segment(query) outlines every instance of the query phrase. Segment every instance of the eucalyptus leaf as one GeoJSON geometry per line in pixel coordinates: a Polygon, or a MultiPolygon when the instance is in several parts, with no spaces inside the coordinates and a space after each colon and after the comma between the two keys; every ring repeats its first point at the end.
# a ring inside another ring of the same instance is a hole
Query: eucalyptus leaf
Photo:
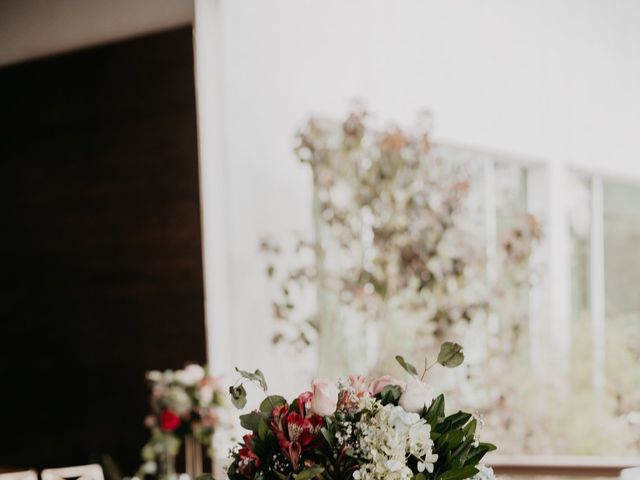
{"type": "Polygon", "coordinates": [[[246,391],[243,385],[236,386],[229,386],[229,392],[231,396],[231,400],[233,404],[236,408],[241,409],[246,405],[247,401],[246,395],[246,391]]]}
{"type": "Polygon", "coordinates": [[[258,432],[259,425],[262,415],[260,412],[255,411],[250,413],[239,416],[240,420],[241,426],[246,429],[254,432],[258,432]]]}
{"type": "Polygon", "coordinates": [[[254,374],[257,378],[262,390],[266,392],[268,388],[266,380],[261,370],[257,369],[256,369],[254,373],[254,374]]]}
{"type": "Polygon", "coordinates": [[[267,384],[264,376],[262,372],[257,368],[253,373],[240,369],[236,367],[235,370],[244,378],[254,382],[258,383],[262,390],[266,392],[267,388],[267,384]]]}
{"type": "Polygon", "coordinates": [[[415,376],[419,375],[415,367],[411,364],[405,361],[405,360],[402,356],[398,355],[395,358],[396,360],[405,371],[410,374],[414,376],[415,376]]]}
{"type": "Polygon", "coordinates": [[[255,380],[255,375],[252,373],[244,370],[238,369],[240,368],[235,367],[235,370],[244,378],[251,380],[255,380]]]}
{"type": "Polygon", "coordinates": [[[442,344],[442,345],[437,359],[438,363],[446,367],[450,368],[454,368],[458,366],[463,363],[464,359],[463,349],[461,345],[451,342],[446,342],[442,344]]]}
{"type": "Polygon", "coordinates": [[[259,410],[264,413],[271,414],[272,410],[276,407],[283,404],[287,403],[285,398],[281,396],[277,395],[272,395],[267,397],[262,401],[260,405],[259,410]]]}

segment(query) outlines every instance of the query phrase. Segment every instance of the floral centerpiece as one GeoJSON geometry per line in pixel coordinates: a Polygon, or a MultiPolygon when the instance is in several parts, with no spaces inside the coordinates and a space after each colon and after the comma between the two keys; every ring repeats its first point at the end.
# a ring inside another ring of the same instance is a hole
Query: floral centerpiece
{"type": "Polygon", "coordinates": [[[214,431],[220,426],[219,408],[224,404],[225,394],[221,389],[219,379],[210,375],[206,368],[196,364],[189,364],[183,370],[149,371],[146,376],[151,388],[151,413],[145,418],[145,425],[149,428],[151,435],[141,454],[144,461],[138,476],[158,473],[160,478],[172,478],[175,473],[175,458],[184,442],[190,450],[186,456],[186,468],[194,475],[200,473],[201,466],[194,465],[201,454],[201,446],[210,447],[214,431]]]}
{"type": "Polygon", "coordinates": [[[426,373],[436,363],[450,368],[460,365],[464,359],[461,346],[448,342],[442,345],[438,358],[419,375],[417,369],[399,356],[395,358],[409,375],[407,383],[386,375],[368,383],[364,376],[353,376],[336,384],[326,379],[315,379],[312,390],[302,393],[290,403],[280,395],[268,395],[266,381],[260,369],[253,373],[240,370],[241,379],[229,389],[234,404],[241,409],[247,404],[243,381],[255,382],[267,395],[259,409],[240,417],[242,426],[252,432],[243,436],[243,442],[231,452],[232,462],[228,469],[230,480],[308,480],[316,478],[327,480],[461,480],[479,475],[484,480],[492,477],[492,472],[479,464],[484,455],[495,448],[492,444],[479,442],[476,430],[479,421],[469,413],[460,411],[446,416],[444,395],[435,396],[432,387],[423,381],[426,373]]]}

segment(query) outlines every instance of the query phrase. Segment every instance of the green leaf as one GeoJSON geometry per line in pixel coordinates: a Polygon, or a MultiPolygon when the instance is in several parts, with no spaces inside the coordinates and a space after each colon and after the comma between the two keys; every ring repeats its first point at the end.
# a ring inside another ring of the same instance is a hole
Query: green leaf
{"type": "Polygon", "coordinates": [[[441,424],[437,426],[436,430],[439,432],[443,432],[457,429],[462,427],[471,419],[472,415],[465,412],[460,411],[445,418],[441,424]]]}
{"type": "Polygon", "coordinates": [[[450,342],[446,342],[442,344],[440,351],[438,355],[437,361],[442,365],[449,368],[454,368],[462,364],[464,360],[464,356],[462,346],[456,343],[450,342]]]}
{"type": "Polygon", "coordinates": [[[287,403],[285,398],[281,396],[277,395],[272,395],[265,398],[261,403],[259,409],[262,412],[270,415],[273,409],[278,406],[287,403]]]}
{"type": "Polygon", "coordinates": [[[251,381],[257,382],[260,386],[262,390],[266,392],[267,388],[267,384],[264,376],[262,372],[258,369],[253,373],[236,368],[235,369],[242,377],[247,379],[251,381]]]}
{"type": "Polygon", "coordinates": [[[238,409],[243,409],[247,402],[246,391],[242,384],[238,386],[229,386],[229,392],[231,396],[231,400],[234,406],[238,409]]]}
{"type": "Polygon", "coordinates": [[[418,473],[412,477],[412,480],[426,480],[426,477],[424,473],[418,473]]]}
{"type": "Polygon", "coordinates": [[[320,431],[323,436],[327,442],[328,446],[329,445],[332,449],[334,445],[334,437],[330,431],[326,428],[322,427],[320,431]]]}
{"type": "Polygon", "coordinates": [[[324,467],[313,467],[303,470],[296,474],[295,472],[293,476],[295,480],[309,480],[314,478],[324,472],[324,467]]]}
{"type": "Polygon", "coordinates": [[[465,437],[464,438],[464,433],[460,430],[454,430],[450,432],[450,435],[448,439],[448,447],[451,451],[452,450],[458,447],[463,441],[465,437]]]}
{"type": "Polygon", "coordinates": [[[445,472],[438,477],[438,480],[463,480],[467,478],[473,477],[479,470],[471,466],[467,466],[462,468],[458,469],[449,470],[445,472]]]}
{"type": "Polygon", "coordinates": [[[463,430],[466,436],[470,436],[472,437],[475,433],[477,426],[477,420],[474,418],[465,426],[463,430]]]}
{"type": "Polygon", "coordinates": [[[397,405],[400,397],[402,393],[402,388],[398,385],[386,385],[383,389],[378,395],[379,395],[382,405],[392,404],[397,405]]]}
{"type": "Polygon", "coordinates": [[[266,380],[262,372],[258,369],[256,369],[254,374],[258,379],[258,381],[262,389],[262,390],[266,392],[268,388],[266,380]]]}
{"type": "Polygon", "coordinates": [[[405,360],[402,356],[398,355],[395,358],[396,360],[405,371],[410,374],[414,376],[417,376],[417,371],[415,367],[411,364],[405,361],[405,360]]]}
{"type": "Polygon", "coordinates": [[[475,440],[472,435],[468,437],[465,437],[465,439],[451,454],[455,461],[458,467],[462,467],[466,464],[467,456],[472,447],[472,445],[475,440]]]}
{"type": "Polygon", "coordinates": [[[496,450],[495,445],[487,443],[483,443],[481,442],[478,447],[473,448],[470,452],[468,457],[464,465],[477,465],[482,459],[486,453],[496,450]]]}
{"type": "Polygon", "coordinates": [[[258,423],[258,438],[263,441],[264,441],[269,431],[269,429],[264,417],[261,416],[258,423]]]}
{"type": "Polygon", "coordinates": [[[436,425],[444,418],[445,404],[444,400],[444,396],[441,394],[435,399],[425,413],[424,418],[431,426],[432,430],[435,430],[436,425]]]}
{"type": "Polygon", "coordinates": [[[262,418],[262,413],[255,411],[250,413],[239,416],[240,420],[241,426],[246,429],[254,432],[258,432],[259,423],[262,418]]]}

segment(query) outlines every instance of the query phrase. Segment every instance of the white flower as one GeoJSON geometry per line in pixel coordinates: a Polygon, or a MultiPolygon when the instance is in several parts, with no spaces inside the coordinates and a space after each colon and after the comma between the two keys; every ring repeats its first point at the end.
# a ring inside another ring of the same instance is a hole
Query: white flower
{"type": "Polygon", "coordinates": [[[311,411],[317,415],[326,416],[333,414],[336,410],[339,392],[335,384],[328,379],[320,378],[314,380],[312,384],[313,388],[313,397],[311,401],[311,411]]]}
{"type": "Polygon", "coordinates": [[[424,407],[430,405],[434,397],[434,393],[432,388],[426,384],[415,378],[412,378],[407,384],[406,388],[399,400],[399,405],[408,412],[421,412],[424,407]]]}
{"type": "Polygon", "coordinates": [[[492,468],[481,464],[476,465],[476,467],[479,471],[471,480],[495,480],[495,475],[492,468]]]}
{"type": "Polygon", "coordinates": [[[168,388],[163,394],[163,400],[167,407],[181,417],[191,410],[192,406],[191,400],[189,396],[182,387],[176,385],[168,388]]]}
{"type": "Polygon", "coordinates": [[[205,369],[199,365],[195,364],[190,364],[183,369],[175,372],[175,380],[182,384],[186,386],[193,386],[203,379],[205,375],[205,369]]]}
{"type": "Polygon", "coordinates": [[[432,454],[427,454],[421,462],[418,462],[418,470],[421,472],[425,470],[430,473],[433,473],[435,463],[438,459],[438,454],[432,454]]]}
{"type": "Polygon", "coordinates": [[[148,371],[146,374],[146,379],[149,381],[153,382],[157,382],[161,381],[163,377],[162,372],[155,370],[151,370],[153,371],[148,371]]]}
{"type": "Polygon", "coordinates": [[[394,472],[398,471],[403,467],[403,463],[395,459],[391,459],[386,462],[386,466],[390,472],[394,472]]]}
{"type": "Polygon", "coordinates": [[[430,425],[417,414],[413,412],[408,412],[401,407],[390,405],[383,406],[378,402],[369,402],[368,409],[373,413],[362,418],[358,426],[360,433],[360,445],[362,456],[367,460],[354,475],[355,480],[409,480],[413,477],[413,473],[407,464],[407,457],[413,456],[419,459],[419,468],[433,473],[433,465],[438,456],[432,453],[433,443],[430,437],[431,430],[430,425]]]}
{"type": "Polygon", "coordinates": [[[150,474],[152,475],[156,473],[157,469],[157,464],[153,461],[148,461],[143,464],[142,469],[146,474],[150,474]]]}

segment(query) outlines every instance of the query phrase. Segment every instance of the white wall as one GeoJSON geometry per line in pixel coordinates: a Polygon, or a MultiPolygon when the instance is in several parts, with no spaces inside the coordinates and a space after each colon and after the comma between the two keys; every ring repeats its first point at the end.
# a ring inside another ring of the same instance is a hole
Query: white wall
{"type": "Polygon", "coordinates": [[[207,283],[208,303],[224,289],[222,317],[208,304],[212,357],[220,369],[235,365],[263,368],[275,385],[293,393],[303,387],[293,375],[278,374],[279,360],[297,361],[274,352],[267,342],[271,326],[269,298],[263,259],[257,247],[260,236],[272,232],[284,235],[295,229],[310,232],[310,178],[291,153],[294,132],[310,114],[343,115],[351,99],[362,99],[379,117],[409,121],[424,106],[434,111],[437,137],[458,143],[539,158],[550,164],[549,244],[551,257],[551,324],[562,332],[567,329],[568,297],[567,244],[563,221],[564,168],[567,164],[640,181],[640,55],[640,2],[630,0],[214,0],[196,0],[198,84],[201,114],[212,120],[201,123],[200,139],[219,138],[220,143],[202,150],[205,227],[205,255],[217,259],[207,265],[207,275],[217,279],[207,283]]]}
{"type": "Polygon", "coordinates": [[[193,19],[193,0],[1,0],[0,5],[0,66],[35,58],[114,41],[191,24],[193,19]]]}

